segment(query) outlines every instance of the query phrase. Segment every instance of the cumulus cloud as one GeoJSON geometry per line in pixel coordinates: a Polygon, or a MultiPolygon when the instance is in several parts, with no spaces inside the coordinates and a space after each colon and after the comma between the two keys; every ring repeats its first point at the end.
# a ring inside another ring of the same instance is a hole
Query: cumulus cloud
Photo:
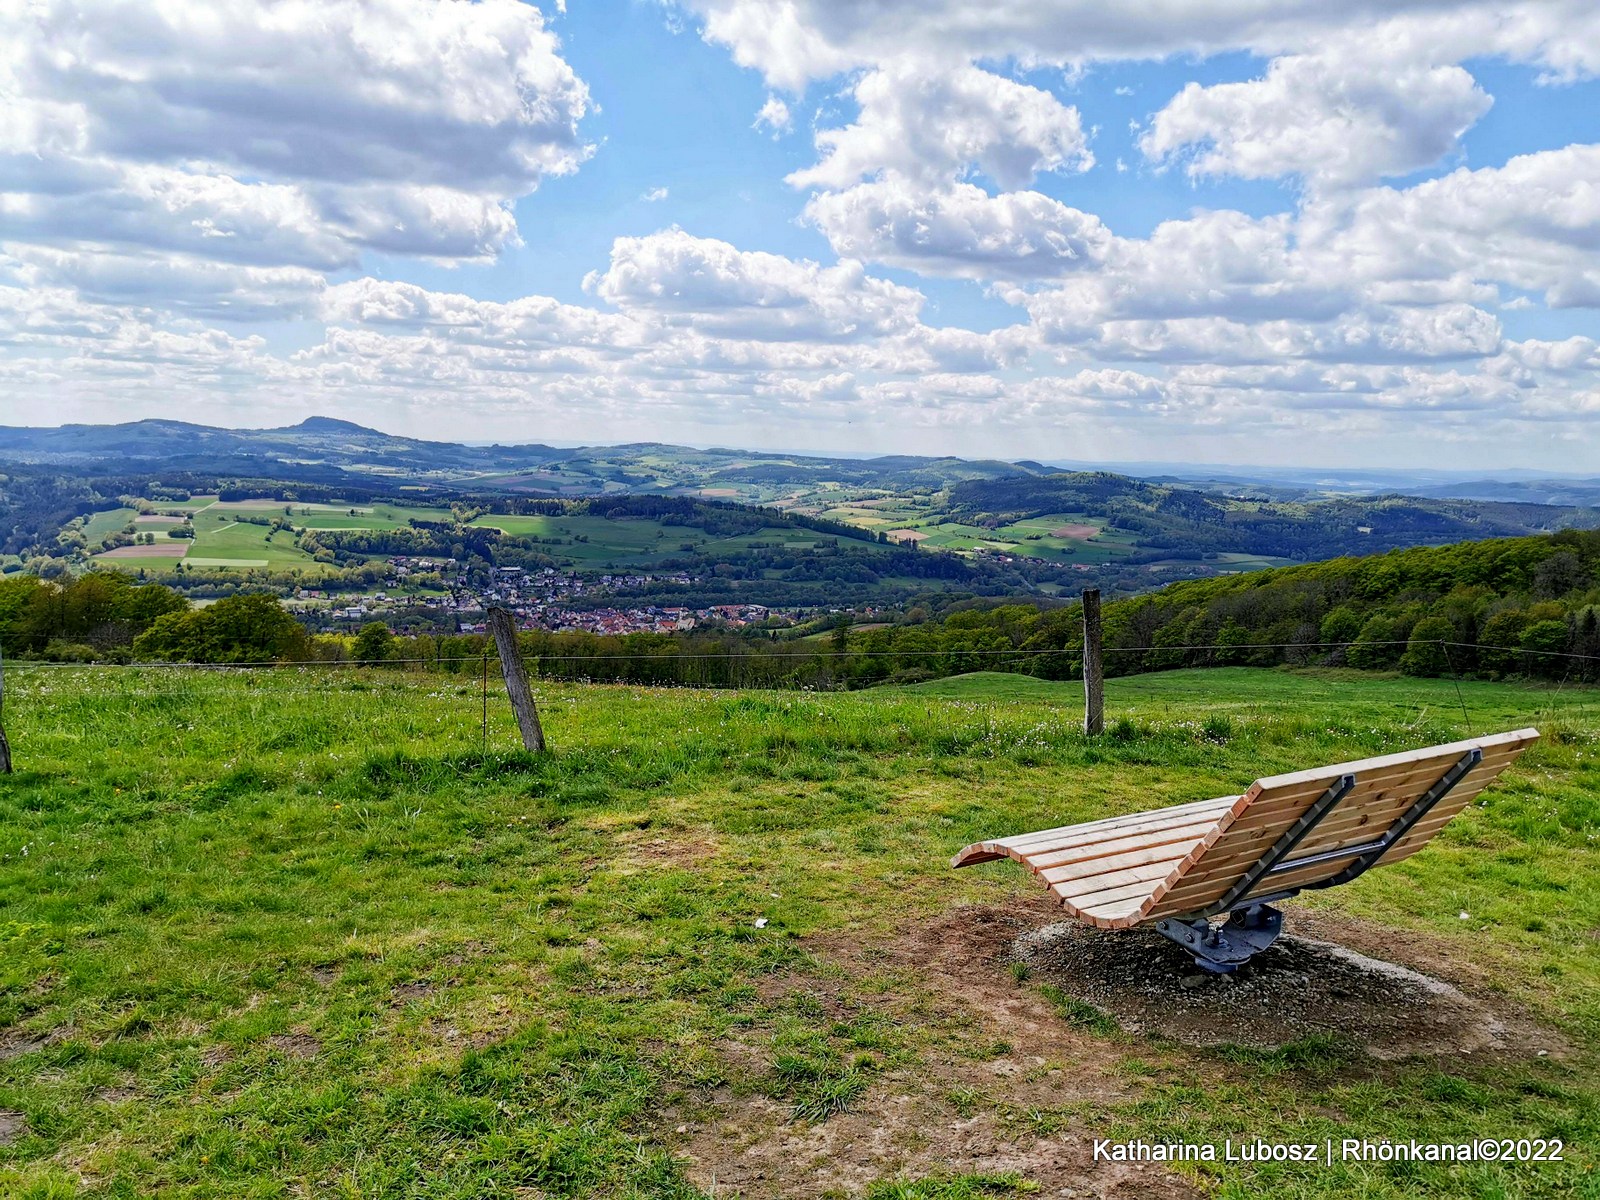
{"type": "Polygon", "coordinates": [[[1568,79],[1600,72],[1600,13],[1589,0],[1471,0],[1441,6],[1437,0],[1356,0],[1333,6],[1318,0],[1222,0],[1204,5],[1140,4],[1108,5],[1098,0],[883,0],[868,5],[855,0],[679,0],[700,18],[706,40],[727,47],[739,64],[759,70],[774,86],[796,91],[809,82],[910,54],[952,60],[1004,60],[1077,66],[1098,61],[1159,59],[1247,49],[1267,56],[1306,51],[1350,29],[1369,30],[1388,21],[1387,37],[1412,36],[1450,42],[1456,63],[1474,55],[1499,55],[1544,67],[1553,78],[1568,79]]]}
{"type": "Polygon", "coordinates": [[[1263,77],[1247,82],[1204,86],[1191,82],[1156,115],[1138,143],[1146,157],[1161,163],[1183,155],[1191,175],[1234,175],[1250,179],[1298,175],[1324,187],[1357,185],[1427,167],[1453,151],[1460,136],[1486,112],[1493,101],[1461,66],[1414,61],[1405,54],[1386,53],[1382,38],[1342,43],[1338,48],[1274,59],[1263,77]]]}
{"type": "Polygon", "coordinates": [[[776,138],[789,131],[792,125],[792,116],[789,106],[780,98],[774,95],[768,95],[757,115],[752,128],[770,130],[773,137],[776,138]]]}
{"type": "Polygon", "coordinates": [[[584,287],[620,309],[645,311],[717,336],[768,338],[778,340],[856,340],[909,330],[916,324],[923,299],[918,291],[869,276],[860,263],[848,260],[831,267],[762,252],[741,251],[725,241],[695,237],[677,228],[645,237],[615,239],[608,270],[587,277],[584,287]]]}
{"type": "Polygon", "coordinates": [[[223,263],[320,271],[354,266],[365,249],[451,261],[490,259],[518,239],[510,204],[549,176],[573,172],[590,152],[577,133],[589,96],[534,8],[509,0],[335,0],[314,4],[237,0],[149,5],[126,0],[44,1],[0,8],[0,102],[9,114],[0,133],[0,221],[9,240],[57,247],[114,246],[123,254],[168,251],[223,263]]]}
{"type": "Polygon", "coordinates": [[[955,177],[975,167],[1005,188],[1023,187],[1040,172],[1088,169],[1093,163],[1077,109],[1064,105],[1047,91],[971,66],[900,58],[862,76],[852,89],[860,113],[847,127],[821,130],[815,135],[821,162],[786,177],[795,186],[845,187],[863,178],[887,173],[928,182],[955,177]]]}
{"type": "Polygon", "coordinates": [[[822,231],[838,255],[924,272],[983,280],[1056,278],[1100,264],[1113,238],[1100,219],[1031,190],[992,196],[972,184],[958,183],[931,191],[899,178],[891,178],[813,197],[804,210],[805,219],[822,231]]]}
{"type": "Polygon", "coordinates": [[[1458,171],[1405,189],[1375,188],[1310,204],[1298,219],[1301,243],[1331,266],[1372,280],[1437,281],[1466,277],[1544,294],[1547,303],[1555,307],[1600,306],[1600,145],[1577,145],[1514,157],[1503,166],[1458,171]]]}

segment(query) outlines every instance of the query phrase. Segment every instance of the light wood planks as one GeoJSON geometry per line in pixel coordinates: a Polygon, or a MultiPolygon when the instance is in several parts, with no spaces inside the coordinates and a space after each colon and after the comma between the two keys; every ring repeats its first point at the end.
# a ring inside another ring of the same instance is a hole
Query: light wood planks
{"type": "Polygon", "coordinates": [[[1126,928],[1167,916],[1189,915],[1220,899],[1326,789],[1346,773],[1356,776],[1355,786],[1294,850],[1289,860],[1347,848],[1352,853],[1278,875],[1257,889],[1264,894],[1330,879],[1353,861],[1358,848],[1377,840],[1455,763],[1476,745],[1484,757],[1380,862],[1394,862],[1415,852],[1483,790],[1539,736],[1532,728],[1460,742],[1264,778],[1242,794],[971,844],[952,859],[955,868],[1009,856],[1028,867],[1073,916],[1103,928],[1126,928]]]}

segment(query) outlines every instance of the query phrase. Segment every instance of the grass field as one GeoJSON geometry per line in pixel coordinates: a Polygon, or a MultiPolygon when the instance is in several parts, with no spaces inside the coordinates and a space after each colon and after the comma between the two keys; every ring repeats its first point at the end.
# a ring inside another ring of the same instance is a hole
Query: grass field
{"type": "Polygon", "coordinates": [[[1238,668],[1110,680],[1106,736],[1082,737],[1078,687],[994,674],[858,694],[730,693],[538,684],[552,755],[526,757],[495,694],[485,754],[477,679],[291,668],[271,672],[10,668],[4,714],[20,772],[0,788],[0,1187],[5,1196],[491,1197],[860,1195],[880,1200],[1103,1192],[1112,1181],[1086,1163],[1090,1139],[1562,1137],[1568,1161],[1544,1166],[1192,1163],[1124,1178],[1125,1195],[1543,1197],[1600,1195],[1600,850],[1600,694],[1589,691],[1238,668]],[[1340,919],[1395,936],[1551,1032],[1552,1055],[1377,1061],[1330,1033],[1274,1052],[1198,1047],[1116,1026],[1054,988],[979,958],[952,975],[926,938],[975,906],[1037,912],[1038,888],[1007,862],[952,873],[947,857],[969,840],[1237,791],[1258,775],[1529,724],[1546,735],[1497,788],[1417,858],[1290,904],[1290,921],[1340,919]],[[766,1173],[728,1190],[753,1161],[766,1173]]]}
{"type": "MultiPolygon", "coordinates": [[[[284,516],[298,529],[393,529],[406,527],[411,519],[436,520],[449,518],[448,509],[394,505],[287,504],[270,500],[219,501],[212,497],[198,498],[186,505],[157,504],[158,509],[181,508],[191,513],[195,535],[183,560],[188,568],[234,568],[300,569],[310,576],[323,575],[325,567],[295,545],[294,535],[240,519],[284,516]]],[[[91,544],[132,519],[133,509],[121,509],[96,515],[90,523],[91,544]]],[[[178,560],[175,556],[170,562],[146,556],[101,556],[98,561],[108,565],[126,565],[153,571],[172,568],[178,560]],[[119,563],[119,557],[133,559],[130,563],[119,563]]],[[[138,531],[154,533],[159,541],[170,540],[168,528],[149,522],[138,531]]]]}
{"type": "Polygon", "coordinates": [[[1133,553],[1137,539],[1134,534],[1108,529],[1105,520],[1077,514],[1052,514],[1015,522],[992,529],[950,521],[940,505],[926,497],[885,495],[843,501],[820,509],[823,516],[879,532],[920,534],[914,540],[925,547],[966,552],[982,550],[1023,555],[1059,563],[1102,564],[1133,553]]]}
{"type": "Polygon", "coordinates": [[[813,548],[819,535],[797,528],[766,528],[749,535],[717,536],[697,528],[635,518],[613,520],[594,516],[527,516],[496,514],[479,517],[472,523],[516,535],[556,540],[545,548],[555,557],[570,560],[574,566],[596,568],[609,565],[621,568],[645,569],[666,559],[681,555],[686,545],[701,553],[729,553],[748,549],[752,543],[782,544],[796,548],[813,548]]]}

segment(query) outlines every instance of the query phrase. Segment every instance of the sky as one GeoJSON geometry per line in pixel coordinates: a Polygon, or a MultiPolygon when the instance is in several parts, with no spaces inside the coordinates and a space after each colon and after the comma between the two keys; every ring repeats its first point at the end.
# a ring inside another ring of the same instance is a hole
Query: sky
{"type": "Polygon", "coordinates": [[[1382,467],[1600,469],[1600,8],[1590,0],[1215,0],[1205,5],[1128,0],[565,0],[0,0],[0,425],[164,419],[274,427],[319,414],[441,440],[574,444],[643,441],[836,452],[1382,467]]]}

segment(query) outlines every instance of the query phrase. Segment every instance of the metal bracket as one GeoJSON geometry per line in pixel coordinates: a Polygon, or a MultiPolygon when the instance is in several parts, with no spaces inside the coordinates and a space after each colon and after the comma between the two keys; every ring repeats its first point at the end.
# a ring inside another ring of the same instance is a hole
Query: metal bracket
{"type": "MultiPolygon", "coordinates": [[[[1321,887],[1337,886],[1349,882],[1377,863],[1390,848],[1406,836],[1460,781],[1468,772],[1482,761],[1483,755],[1481,748],[1475,746],[1464,755],[1375,842],[1359,849],[1359,857],[1340,872],[1317,885],[1321,887]]],[[[1348,848],[1340,853],[1350,853],[1348,848]]]]}
{"type": "Polygon", "coordinates": [[[1248,870],[1216,901],[1202,909],[1197,916],[1208,917],[1227,912],[1236,907],[1263,878],[1278,870],[1301,866],[1302,862],[1284,863],[1287,857],[1316,827],[1354,787],[1357,778],[1352,774],[1345,774],[1336,779],[1248,870]]]}
{"type": "Polygon", "coordinates": [[[1282,912],[1263,904],[1253,904],[1233,911],[1225,923],[1214,927],[1204,917],[1163,919],[1154,926],[1162,934],[1187,949],[1204,971],[1221,974],[1232,973],[1256,954],[1268,948],[1282,932],[1282,912]]]}
{"type": "Polygon", "coordinates": [[[1163,919],[1154,926],[1160,933],[1188,949],[1204,970],[1228,974],[1273,943],[1281,932],[1282,914],[1269,904],[1308,891],[1346,884],[1377,864],[1392,847],[1404,838],[1483,759],[1482,749],[1473,746],[1377,839],[1354,846],[1348,845],[1292,859],[1288,857],[1354,787],[1355,776],[1347,774],[1337,779],[1217,901],[1190,916],[1163,919]],[[1328,878],[1257,896],[1249,893],[1271,878],[1318,864],[1351,859],[1348,865],[1328,878]],[[1225,912],[1230,915],[1224,924],[1213,927],[1208,919],[1225,912]]]}

